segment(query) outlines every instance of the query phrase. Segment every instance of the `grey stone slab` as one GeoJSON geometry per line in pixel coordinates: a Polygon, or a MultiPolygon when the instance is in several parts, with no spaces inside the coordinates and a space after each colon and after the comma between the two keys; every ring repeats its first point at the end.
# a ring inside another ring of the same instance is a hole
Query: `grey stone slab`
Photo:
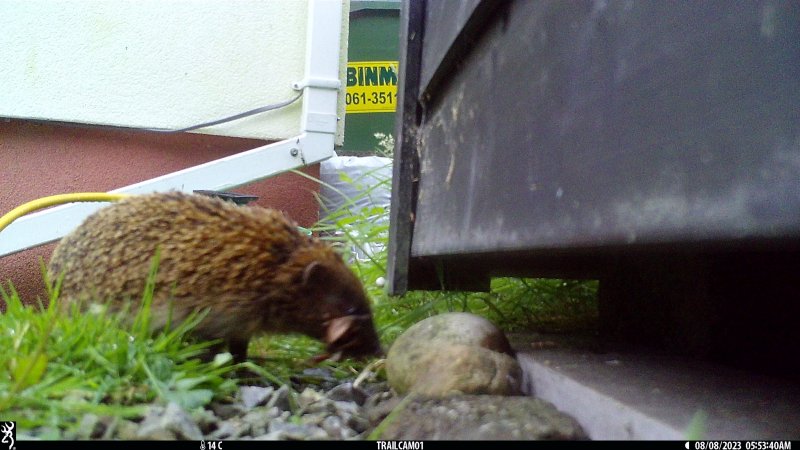
{"type": "Polygon", "coordinates": [[[529,393],[552,403],[561,411],[575,417],[592,439],[686,439],[690,437],[706,439],[800,439],[800,383],[794,380],[766,376],[691,359],[657,353],[649,350],[617,347],[590,341],[578,342],[567,337],[539,336],[515,336],[512,341],[523,369],[526,388],[529,393]],[[693,420],[700,424],[701,436],[691,436],[687,434],[693,420]]]}

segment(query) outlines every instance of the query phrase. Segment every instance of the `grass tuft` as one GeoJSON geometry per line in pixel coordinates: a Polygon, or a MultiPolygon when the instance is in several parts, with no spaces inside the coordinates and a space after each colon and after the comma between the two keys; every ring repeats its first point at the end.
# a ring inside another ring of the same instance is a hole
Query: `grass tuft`
{"type": "Polygon", "coordinates": [[[124,319],[125,311],[111,313],[106,306],[94,306],[85,311],[77,304],[59,305],[60,280],[47,284],[49,301],[46,307],[24,305],[12,285],[0,290],[6,309],[0,316],[0,347],[10,350],[0,353],[0,416],[17,419],[21,432],[42,427],[54,427],[64,431],[75,430],[83,414],[89,413],[127,418],[140,416],[144,411],[144,404],[154,402],[164,403],[173,401],[188,409],[207,405],[212,399],[234,393],[237,382],[228,375],[236,368],[228,354],[220,355],[212,361],[204,362],[199,357],[212,343],[193,343],[185,337],[202,318],[202,314],[196,314],[174,328],[154,333],[147,327],[158,259],[155,257],[142,304],[131,326],[124,319]]]}

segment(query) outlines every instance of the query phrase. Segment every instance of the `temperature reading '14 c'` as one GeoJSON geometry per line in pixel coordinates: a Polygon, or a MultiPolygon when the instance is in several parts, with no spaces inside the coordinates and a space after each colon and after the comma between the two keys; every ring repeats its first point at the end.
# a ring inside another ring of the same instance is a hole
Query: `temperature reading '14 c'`
{"type": "Polygon", "coordinates": [[[200,450],[222,450],[222,441],[209,441],[201,440],[200,446],[200,450]]]}

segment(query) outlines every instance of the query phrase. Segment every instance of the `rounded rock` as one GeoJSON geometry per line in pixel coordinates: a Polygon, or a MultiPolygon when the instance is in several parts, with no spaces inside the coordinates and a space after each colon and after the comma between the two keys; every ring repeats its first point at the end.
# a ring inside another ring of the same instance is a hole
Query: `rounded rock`
{"type": "Polygon", "coordinates": [[[387,354],[386,368],[389,384],[401,395],[411,391],[427,396],[437,397],[461,393],[470,394],[516,395],[521,393],[520,387],[522,372],[511,346],[502,331],[485,318],[467,313],[446,313],[423,320],[411,327],[397,339],[387,354]]]}

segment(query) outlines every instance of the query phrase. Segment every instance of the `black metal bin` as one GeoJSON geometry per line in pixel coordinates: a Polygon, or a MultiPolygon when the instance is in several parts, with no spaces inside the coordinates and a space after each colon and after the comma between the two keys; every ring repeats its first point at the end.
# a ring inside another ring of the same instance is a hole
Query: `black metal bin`
{"type": "Polygon", "coordinates": [[[605,335],[645,341],[692,353],[757,364],[787,360],[785,352],[800,341],[800,256],[800,3],[791,1],[558,1],[406,0],[401,13],[401,56],[388,288],[395,294],[411,289],[486,289],[490,277],[508,275],[600,278],[600,322],[605,335]]]}

